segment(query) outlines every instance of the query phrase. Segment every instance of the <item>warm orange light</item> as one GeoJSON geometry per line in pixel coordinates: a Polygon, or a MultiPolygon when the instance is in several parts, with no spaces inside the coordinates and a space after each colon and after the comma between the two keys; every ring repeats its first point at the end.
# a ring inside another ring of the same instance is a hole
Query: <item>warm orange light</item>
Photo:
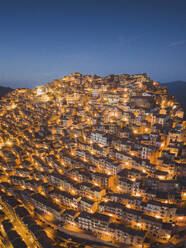
{"type": "Polygon", "coordinates": [[[75,194],[75,190],[72,189],[71,192],[73,194],[75,194]]]}
{"type": "Polygon", "coordinates": [[[155,215],[155,219],[156,217],[157,219],[161,218],[159,215],[155,215]]]}
{"type": "Polygon", "coordinates": [[[90,195],[87,196],[87,197],[92,200],[94,198],[90,195]]]}
{"type": "Polygon", "coordinates": [[[111,213],[106,213],[111,217],[115,216],[111,213]]]}
{"type": "Polygon", "coordinates": [[[11,146],[12,144],[13,143],[9,140],[7,140],[6,145],[11,146]]]}
{"type": "Polygon", "coordinates": [[[164,176],[159,176],[159,179],[162,180],[164,179],[164,176]]]}
{"type": "Polygon", "coordinates": [[[139,197],[142,195],[140,193],[136,193],[136,196],[139,197]]]}
{"type": "Polygon", "coordinates": [[[178,220],[183,220],[183,217],[178,217],[178,220]]]}

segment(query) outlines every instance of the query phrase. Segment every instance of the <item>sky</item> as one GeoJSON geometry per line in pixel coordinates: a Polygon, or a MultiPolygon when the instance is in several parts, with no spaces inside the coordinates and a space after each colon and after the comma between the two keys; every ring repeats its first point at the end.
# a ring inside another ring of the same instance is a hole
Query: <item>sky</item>
{"type": "Polygon", "coordinates": [[[186,80],[186,0],[0,0],[0,85],[16,88],[27,87],[32,88],[39,84],[49,82],[56,78],[60,78],[73,72],[79,72],[85,74],[96,74],[102,76],[110,74],[115,74],[126,73],[133,74],[146,72],[154,80],[161,82],[167,82],[177,80],[186,80]]]}

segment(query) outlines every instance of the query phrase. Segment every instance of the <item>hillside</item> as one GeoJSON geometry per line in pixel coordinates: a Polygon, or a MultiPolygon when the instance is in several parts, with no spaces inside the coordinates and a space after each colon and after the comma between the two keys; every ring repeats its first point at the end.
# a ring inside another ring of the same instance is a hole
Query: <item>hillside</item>
{"type": "MultiPolygon", "coordinates": [[[[186,192],[184,186],[186,172],[185,168],[184,125],[182,121],[183,113],[179,105],[166,89],[148,77],[145,73],[133,75],[124,74],[101,77],[93,75],[83,75],[77,72],[46,84],[38,86],[34,89],[16,89],[1,99],[0,132],[0,195],[1,215],[0,224],[7,235],[7,240],[11,243],[9,232],[23,242],[18,247],[49,248],[70,247],[87,248],[87,241],[92,243],[88,247],[97,248],[98,244],[115,248],[128,247],[134,248],[145,247],[168,247],[176,242],[182,242],[182,237],[179,231],[184,223],[186,192]],[[33,246],[32,239],[39,245],[33,246]]],[[[0,235],[0,243],[4,239],[0,235]]]]}
{"type": "Polygon", "coordinates": [[[167,87],[168,91],[171,95],[175,96],[177,100],[181,105],[184,109],[184,110],[186,114],[186,82],[182,81],[172,81],[174,82],[170,82],[162,83],[162,85],[167,87]]]}

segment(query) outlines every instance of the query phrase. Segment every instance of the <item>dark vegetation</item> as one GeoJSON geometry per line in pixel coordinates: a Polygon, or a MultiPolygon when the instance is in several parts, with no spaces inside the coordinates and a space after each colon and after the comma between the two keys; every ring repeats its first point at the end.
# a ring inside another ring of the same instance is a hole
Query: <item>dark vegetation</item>
{"type": "Polygon", "coordinates": [[[9,87],[6,87],[0,86],[0,99],[8,93],[12,91],[13,91],[13,89],[9,87]]]}

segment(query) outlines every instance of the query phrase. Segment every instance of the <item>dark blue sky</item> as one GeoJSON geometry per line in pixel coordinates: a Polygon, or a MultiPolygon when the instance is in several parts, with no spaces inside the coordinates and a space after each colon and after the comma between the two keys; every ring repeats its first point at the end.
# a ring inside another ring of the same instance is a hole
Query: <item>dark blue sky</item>
{"type": "Polygon", "coordinates": [[[0,0],[0,85],[8,85],[12,87],[34,87],[36,84],[48,82],[55,78],[58,78],[75,71],[85,74],[97,74],[99,75],[125,73],[137,73],[146,72],[155,80],[163,82],[177,80],[186,80],[186,0],[150,0],[0,0]]]}

